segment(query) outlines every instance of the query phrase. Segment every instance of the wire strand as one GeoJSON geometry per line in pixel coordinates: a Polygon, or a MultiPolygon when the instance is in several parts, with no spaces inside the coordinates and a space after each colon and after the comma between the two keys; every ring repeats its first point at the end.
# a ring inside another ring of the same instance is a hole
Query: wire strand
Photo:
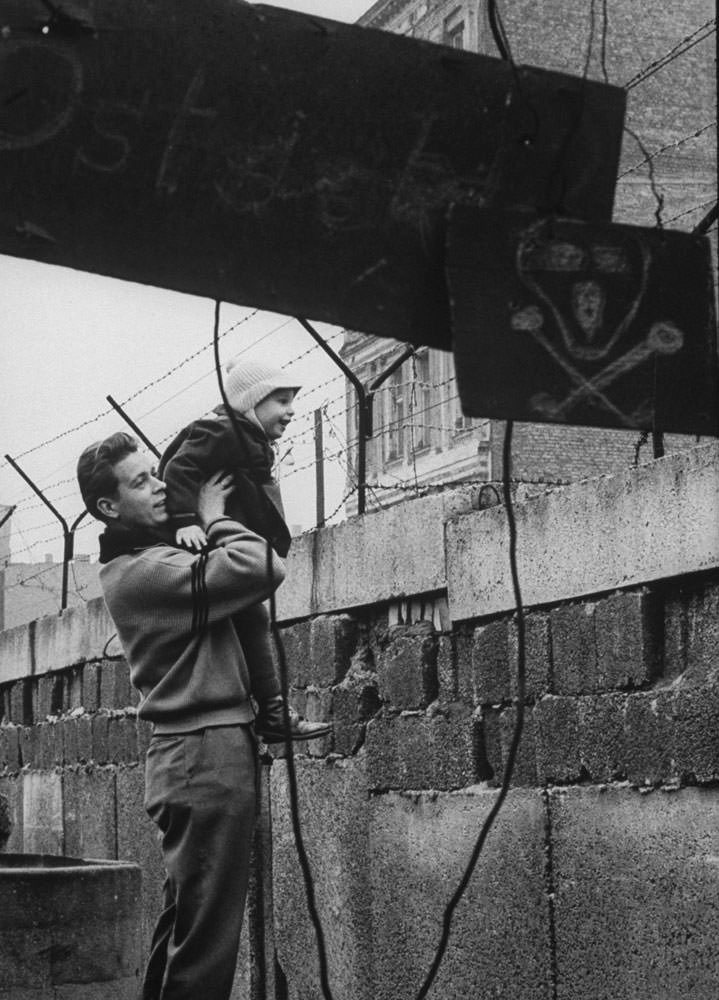
{"type": "Polygon", "coordinates": [[[523,730],[524,716],[526,659],[525,648],[525,620],[517,564],[517,532],[510,486],[513,421],[507,421],[503,449],[503,494],[509,533],[509,554],[517,624],[517,687],[516,714],[513,735],[506,761],[500,790],[481,828],[464,872],[456,889],[444,911],[441,938],[429,971],[415,1000],[424,1000],[432,985],[447,948],[454,913],[468,886],[491,829],[503,805],[509,790],[523,730]]]}

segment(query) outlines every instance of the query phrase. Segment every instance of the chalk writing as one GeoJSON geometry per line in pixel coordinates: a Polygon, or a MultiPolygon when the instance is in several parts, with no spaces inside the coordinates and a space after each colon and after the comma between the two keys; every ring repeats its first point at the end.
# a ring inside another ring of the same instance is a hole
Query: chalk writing
{"type": "Polygon", "coordinates": [[[35,148],[53,139],[65,130],[71,121],[83,90],[83,70],[80,62],[72,50],[44,40],[6,39],[0,43],[0,79],[12,81],[12,92],[4,94],[0,101],[0,150],[10,151],[35,148]]]}

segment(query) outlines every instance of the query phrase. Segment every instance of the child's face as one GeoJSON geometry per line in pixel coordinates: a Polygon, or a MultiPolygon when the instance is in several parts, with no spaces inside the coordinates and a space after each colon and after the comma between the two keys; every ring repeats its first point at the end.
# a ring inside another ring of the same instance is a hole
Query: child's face
{"type": "Polygon", "coordinates": [[[255,414],[270,440],[276,440],[281,437],[294,414],[293,404],[296,393],[293,389],[279,389],[274,391],[255,406],[255,414]]]}

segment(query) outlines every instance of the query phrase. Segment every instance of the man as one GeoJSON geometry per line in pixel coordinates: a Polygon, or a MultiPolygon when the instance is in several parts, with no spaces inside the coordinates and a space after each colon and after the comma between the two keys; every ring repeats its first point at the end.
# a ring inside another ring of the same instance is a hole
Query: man
{"type": "Polygon", "coordinates": [[[231,615],[268,597],[284,577],[284,566],[264,540],[225,515],[225,501],[232,488],[231,477],[217,472],[200,490],[197,516],[210,544],[200,555],[178,548],[170,539],[164,485],[134,439],[121,431],[84,450],[78,462],[78,481],[87,510],[107,526],[100,538],[100,579],[105,599],[129,664],[132,683],[142,694],[138,715],[152,722],[153,732],[146,759],[145,807],[160,829],[167,876],[163,891],[163,908],[154,933],[141,998],[147,1000],[227,1000],[231,991],[248,880],[251,842],[255,816],[257,760],[247,666],[231,615]]]}

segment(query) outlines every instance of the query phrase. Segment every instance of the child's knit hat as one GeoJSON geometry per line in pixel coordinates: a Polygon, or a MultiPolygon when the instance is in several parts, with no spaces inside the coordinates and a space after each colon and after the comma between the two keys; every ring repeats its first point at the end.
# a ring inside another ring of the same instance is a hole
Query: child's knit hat
{"type": "Polygon", "coordinates": [[[225,391],[230,405],[236,412],[245,413],[252,409],[268,395],[278,389],[290,389],[297,391],[299,387],[291,375],[280,369],[261,361],[243,360],[235,359],[226,365],[225,391]]]}

